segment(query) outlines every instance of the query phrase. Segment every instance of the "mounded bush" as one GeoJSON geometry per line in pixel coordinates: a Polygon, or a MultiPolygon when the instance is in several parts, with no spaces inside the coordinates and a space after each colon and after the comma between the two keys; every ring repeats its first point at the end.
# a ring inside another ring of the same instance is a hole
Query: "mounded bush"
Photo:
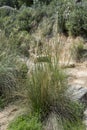
{"type": "Polygon", "coordinates": [[[74,10],[70,12],[69,17],[66,23],[66,27],[69,33],[70,34],[74,36],[82,35],[85,36],[87,32],[87,23],[86,25],[87,21],[87,15],[86,11],[87,13],[87,8],[83,6],[76,5],[73,9],[74,10]]]}
{"type": "Polygon", "coordinates": [[[86,25],[87,21],[87,12],[86,14],[87,10],[87,4],[84,4],[84,0],[81,5],[81,3],[75,3],[72,1],[68,2],[67,0],[64,5],[64,1],[61,5],[60,3],[59,9],[58,20],[59,18],[58,23],[59,28],[63,34],[64,32],[68,33],[70,35],[77,36],[81,35],[86,36],[87,30],[87,23],[86,25]]]}

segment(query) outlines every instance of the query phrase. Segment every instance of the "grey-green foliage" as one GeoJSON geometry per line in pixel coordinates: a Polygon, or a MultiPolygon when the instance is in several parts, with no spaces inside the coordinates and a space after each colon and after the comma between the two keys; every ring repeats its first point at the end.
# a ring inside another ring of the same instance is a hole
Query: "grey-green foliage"
{"type": "MultiPolygon", "coordinates": [[[[53,1],[48,5],[42,4],[43,5],[38,4],[32,7],[29,7],[23,6],[17,11],[14,9],[16,12],[15,14],[13,13],[9,16],[4,13],[4,11],[1,12],[2,15],[6,17],[0,17],[0,27],[4,29],[5,29],[7,35],[8,35],[15,29],[19,31],[22,30],[27,31],[28,33],[32,32],[37,29],[37,28],[39,24],[43,19],[44,17],[49,18],[50,22],[50,26],[52,23],[52,27],[53,25],[56,21],[57,22],[58,28],[58,32],[61,33],[65,33],[70,34],[75,36],[80,35],[86,35],[87,29],[87,3],[84,4],[84,0],[82,4],[80,2],[79,4],[72,1],[64,0],[66,1],[61,0],[55,1],[57,0],[53,1]]],[[[9,11],[5,11],[6,13],[9,11]]],[[[52,30],[52,28],[51,27],[51,32],[52,30]]],[[[49,33],[49,32],[50,31],[46,32],[49,33]]]]}
{"type": "Polygon", "coordinates": [[[81,3],[74,3],[76,2],[65,0],[67,1],[62,1],[59,3],[58,4],[58,9],[57,7],[58,13],[58,28],[59,30],[57,31],[64,33],[64,32],[70,34],[74,36],[82,35],[86,35],[87,29],[87,23],[86,25],[87,21],[87,12],[86,14],[87,10],[87,3],[85,4],[84,5],[84,1],[81,3]]]}
{"type": "Polygon", "coordinates": [[[36,9],[24,6],[22,6],[19,11],[15,14],[12,14],[9,16],[6,15],[4,18],[0,17],[0,21],[3,28],[0,29],[4,29],[7,35],[8,35],[15,29],[19,31],[24,31],[31,32],[38,27],[38,25],[44,16],[46,16],[47,13],[46,12],[43,8],[42,10],[41,7],[36,9]]]}
{"type": "Polygon", "coordinates": [[[9,16],[13,14],[16,14],[17,12],[17,10],[11,7],[7,6],[2,6],[4,7],[0,7],[0,16],[2,17],[9,16]]]}
{"type": "Polygon", "coordinates": [[[71,13],[70,11],[69,17],[66,23],[66,27],[69,32],[70,33],[72,34],[70,35],[76,35],[74,36],[81,35],[86,35],[87,31],[87,12],[86,14],[87,10],[87,5],[83,6],[84,5],[75,5],[73,9],[72,7],[71,13]]]}
{"type": "MultiPolygon", "coordinates": [[[[1,63],[0,63],[0,92],[2,96],[4,93],[6,94],[6,93],[8,93],[9,91],[12,90],[12,88],[14,88],[16,86],[16,78],[15,78],[15,73],[14,73],[14,70],[13,67],[10,64],[4,62],[4,65],[2,64],[2,61],[0,61],[1,63]]],[[[10,58],[10,57],[9,57],[10,58]]],[[[4,59],[3,60],[4,60],[4,59]]],[[[6,59],[5,59],[6,60],[6,59]]],[[[8,59],[7,60],[8,60],[8,59]]],[[[8,61],[7,62],[8,62],[8,61]]]]}
{"type": "Polygon", "coordinates": [[[2,35],[4,34],[0,34],[0,96],[3,95],[4,95],[6,96],[6,92],[8,94],[12,88],[14,88],[16,85],[15,70],[15,63],[14,65],[15,59],[15,54],[11,54],[10,49],[8,44],[8,40],[3,36],[2,35]]]}
{"type": "Polygon", "coordinates": [[[38,27],[39,22],[40,23],[44,16],[48,15],[47,14],[45,10],[42,8],[42,10],[40,6],[38,9],[38,7],[34,9],[35,8],[31,8],[27,7],[27,9],[24,5],[24,7],[21,7],[19,12],[17,16],[18,21],[19,25],[19,30],[25,30],[29,32],[31,32],[38,27]]]}
{"type": "Polygon", "coordinates": [[[14,19],[15,19],[15,15],[16,15],[18,11],[15,9],[11,7],[7,6],[2,6],[4,7],[0,7],[0,29],[5,29],[7,26],[9,30],[10,29],[12,31],[14,19]],[[12,18],[12,16],[13,16],[13,17],[12,18]]]}
{"type": "Polygon", "coordinates": [[[0,96],[4,96],[7,97],[11,95],[12,95],[13,91],[17,89],[22,81],[23,80],[27,77],[26,76],[28,70],[26,64],[25,65],[22,61],[21,62],[19,57],[18,55],[17,48],[16,46],[18,45],[14,45],[14,39],[7,38],[4,34],[5,33],[1,32],[0,37],[0,96]],[[20,80],[21,78],[21,82],[20,80]]]}

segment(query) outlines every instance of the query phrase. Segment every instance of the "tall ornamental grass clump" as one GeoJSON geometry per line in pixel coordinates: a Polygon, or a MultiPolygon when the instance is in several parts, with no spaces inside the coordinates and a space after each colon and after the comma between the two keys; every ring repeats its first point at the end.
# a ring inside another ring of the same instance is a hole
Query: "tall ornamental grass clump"
{"type": "Polygon", "coordinates": [[[35,65],[34,71],[32,71],[32,73],[30,75],[28,83],[28,89],[29,99],[30,101],[34,111],[43,113],[43,115],[45,111],[46,113],[46,114],[50,111],[51,111],[53,105],[58,99],[62,97],[66,88],[65,84],[66,80],[65,75],[62,71],[57,65],[58,64],[42,64],[42,63],[38,65],[35,65]]]}
{"type": "Polygon", "coordinates": [[[34,69],[30,74],[28,81],[28,88],[27,86],[28,92],[29,102],[31,105],[31,109],[32,107],[33,112],[38,112],[40,114],[41,120],[44,120],[51,112],[55,112],[59,117],[63,119],[67,119],[71,121],[77,120],[78,118],[82,118],[83,108],[82,104],[76,103],[70,100],[66,94],[65,95],[67,88],[67,77],[66,75],[60,67],[59,68],[58,62],[53,62],[55,63],[48,63],[42,64],[44,63],[38,64],[36,64],[34,69]]]}

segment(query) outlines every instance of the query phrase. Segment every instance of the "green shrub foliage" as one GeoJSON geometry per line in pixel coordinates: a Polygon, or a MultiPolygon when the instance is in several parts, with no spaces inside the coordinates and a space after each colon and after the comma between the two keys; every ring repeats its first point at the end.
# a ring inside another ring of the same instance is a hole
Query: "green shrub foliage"
{"type": "MultiPolygon", "coordinates": [[[[85,36],[87,33],[87,3],[83,1],[82,3],[75,3],[75,1],[71,1],[65,0],[66,1],[61,0],[55,1],[57,0],[50,2],[51,3],[47,5],[43,4],[40,4],[39,2],[35,5],[31,7],[27,7],[23,5],[21,4],[22,6],[18,11],[14,9],[8,7],[4,9],[2,7],[0,10],[1,17],[0,18],[0,27],[1,29],[4,28],[8,35],[11,31],[12,33],[12,29],[15,29],[19,31],[22,30],[22,31],[24,30],[28,32],[34,31],[34,29],[36,29],[43,18],[44,17],[49,17],[50,21],[50,26],[53,22],[53,24],[56,23],[52,21],[57,21],[57,31],[60,33],[67,33],[65,34],[76,36],[81,35],[85,36]]],[[[25,1],[27,6],[28,6],[29,3],[26,3],[30,1],[25,1]]],[[[49,1],[47,1],[45,2],[49,3],[49,1]]],[[[21,2],[22,1],[18,2],[21,3],[21,2]]]]}

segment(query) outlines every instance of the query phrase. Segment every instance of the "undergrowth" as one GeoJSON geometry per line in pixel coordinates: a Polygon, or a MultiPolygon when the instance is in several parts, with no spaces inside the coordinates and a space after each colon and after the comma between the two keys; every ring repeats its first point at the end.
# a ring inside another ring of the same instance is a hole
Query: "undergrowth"
{"type": "Polygon", "coordinates": [[[83,54],[84,50],[84,46],[83,42],[80,41],[79,43],[74,43],[71,49],[71,54],[74,59],[78,62],[81,62],[82,58],[84,58],[84,52],[83,54]]]}
{"type": "Polygon", "coordinates": [[[28,114],[30,115],[23,115],[19,117],[13,122],[11,124],[8,129],[9,130],[42,130],[42,125],[37,115],[38,114],[32,115],[28,114]]]}
{"type": "Polygon", "coordinates": [[[64,120],[63,124],[64,126],[64,130],[85,130],[85,127],[81,120],[77,119],[79,120],[75,122],[71,122],[67,120],[64,120]]]}

